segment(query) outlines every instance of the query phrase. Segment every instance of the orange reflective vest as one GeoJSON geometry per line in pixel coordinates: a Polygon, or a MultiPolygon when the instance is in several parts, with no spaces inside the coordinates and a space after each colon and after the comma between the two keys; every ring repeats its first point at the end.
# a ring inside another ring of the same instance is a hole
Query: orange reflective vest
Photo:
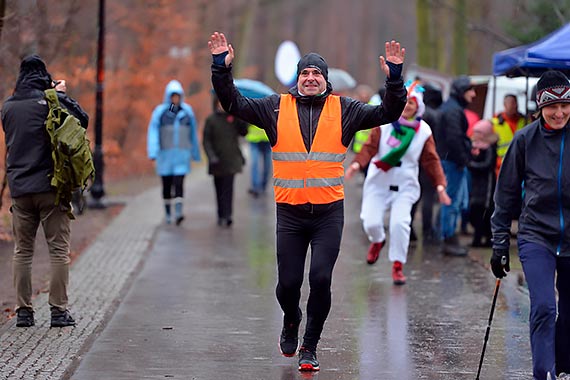
{"type": "Polygon", "coordinates": [[[347,149],[342,143],[341,109],[339,96],[329,95],[322,110],[310,152],[306,149],[301,132],[298,117],[296,101],[294,97],[288,94],[281,95],[279,113],[277,123],[277,141],[272,150],[275,199],[277,203],[285,203],[295,205],[308,203],[315,204],[325,204],[344,199],[344,171],[343,164],[347,149]]]}

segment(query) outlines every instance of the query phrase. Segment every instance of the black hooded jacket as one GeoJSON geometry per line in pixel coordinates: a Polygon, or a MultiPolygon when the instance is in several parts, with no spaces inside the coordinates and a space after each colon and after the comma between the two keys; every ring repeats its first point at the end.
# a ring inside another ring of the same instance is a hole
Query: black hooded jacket
{"type": "Polygon", "coordinates": [[[471,143],[469,137],[467,136],[468,122],[464,112],[467,102],[464,97],[465,92],[469,89],[470,85],[469,78],[461,78],[453,82],[449,98],[438,110],[440,116],[435,139],[437,143],[437,151],[441,159],[453,162],[463,169],[469,162],[471,155],[471,143]]]}
{"type": "MultiPolygon", "coordinates": [[[[243,97],[234,85],[231,73],[231,68],[214,64],[212,64],[212,83],[224,109],[239,118],[264,129],[269,139],[270,144],[274,146],[277,140],[277,120],[279,112],[280,95],[274,95],[258,99],[243,97]]],[[[382,106],[372,106],[348,97],[340,97],[342,116],[342,144],[348,147],[355,133],[359,130],[367,129],[397,120],[400,116],[406,103],[406,93],[402,79],[386,80],[387,91],[382,106]]],[[[333,91],[329,83],[325,94],[316,96],[300,96],[296,86],[290,89],[289,93],[296,98],[300,126],[305,146],[310,151],[321,112],[327,97],[333,91]]]]}
{"type": "MultiPolygon", "coordinates": [[[[18,197],[29,194],[52,191],[49,175],[53,172],[53,161],[51,155],[51,144],[45,126],[45,121],[49,110],[43,91],[52,87],[52,80],[43,63],[39,57],[33,56],[25,59],[22,63],[19,76],[14,93],[4,102],[1,112],[2,125],[5,133],[7,152],[7,171],[9,188],[12,197],[18,197]]],[[[61,105],[67,109],[80,120],[83,127],[87,128],[89,117],[74,100],[62,93],[58,92],[58,97],[61,105]]]]}

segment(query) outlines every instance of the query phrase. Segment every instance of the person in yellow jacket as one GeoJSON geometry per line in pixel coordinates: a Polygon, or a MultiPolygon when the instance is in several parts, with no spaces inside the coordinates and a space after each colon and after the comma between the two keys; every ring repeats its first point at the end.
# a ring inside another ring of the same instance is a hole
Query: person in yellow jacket
{"type": "Polygon", "coordinates": [[[225,110],[238,117],[265,130],[272,148],[274,187],[277,221],[276,230],[278,278],[276,295],[284,315],[279,345],[282,355],[290,357],[299,352],[299,371],[316,371],[320,369],[316,354],[317,346],[331,306],[331,287],[333,270],[339,253],[344,221],[344,161],[347,149],[356,131],[395,121],[401,114],[406,102],[406,93],[401,75],[405,52],[395,40],[385,44],[386,56],[380,56],[380,65],[387,77],[386,83],[387,91],[383,104],[379,106],[368,105],[357,100],[332,94],[333,89],[328,79],[328,64],[319,54],[311,53],[303,56],[297,64],[297,84],[285,94],[277,94],[255,99],[242,96],[233,83],[231,71],[234,51],[222,33],[215,32],[208,43],[212,56],[212,84],[225,110]],[[307,304],[305,332],[300,350],[298,336],[302,313],[299,307],[306,259],[309,245],[311,249],[309,276],[309,295],[307,304]]]}
{"type": "Polygon", "coordinates": [[[261,194],[265,192],[271,170],[271,146],[268,137],[264,130],[250,123],[248,127],[248,132],[245,138],[249,143],[250,147],[251,173],[251,185],[249,192],[253,197],[257,197],[261,194]]]}
{"type": "Polygon", "coordinates": [[[498,174],[503,159],[510,144],[513,139],[515,132],[523,128],[526,124],[526,118],[518,110],[518,106],[517,97],[513,94],[507,94],[504,98],[504,111],[495,116],[492,120],[494,132],[498,135],[497,150],[497,156],[496,173],[498,174]]]}

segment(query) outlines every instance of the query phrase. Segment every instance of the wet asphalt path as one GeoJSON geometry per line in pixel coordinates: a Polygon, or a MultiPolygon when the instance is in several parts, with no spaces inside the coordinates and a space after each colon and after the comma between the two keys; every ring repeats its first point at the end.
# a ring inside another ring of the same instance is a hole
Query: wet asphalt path
{"type": "MultiPolygon", "coordinates": [[[[248,175],[239,176],[236,186],[234,225],[229,229],[219,228],[215,222],[213,185],[210,178],[193,174],[187,180],[204,182],[186,197],[186,219],[182,226],[160,226],[144,266],[105,328],[84,355],[71,379],[278,379],[372,379],[391,380],[426,379],[475,379],[488,319],[495,282],[491,274],[479,264],[467,258],[450,258],[442,256],[435,247],[419,245],[411,249],[405,271],[409,283],[400,287],[393,286],[385,247],[377,264],[368,267],[365,260],[368,243],[358,220],[360,200],[359,179],[347,185],[344,237],[333,279],[333,304],[318,351],[322,371],[312,374],[299,373],[296,358],[281,357],[276,343],[281,329],[282,314],[274,294],[276,271],[274,248],[275,213],[271,194],[255,200],[247,195],[248,175]]],[[[532,379],[528,329],[528,301],[511,276],[502,284],[480,379],[532,379]]],[[[305,282],[302,299],[305,306],[308,289],[305,282]]]]}

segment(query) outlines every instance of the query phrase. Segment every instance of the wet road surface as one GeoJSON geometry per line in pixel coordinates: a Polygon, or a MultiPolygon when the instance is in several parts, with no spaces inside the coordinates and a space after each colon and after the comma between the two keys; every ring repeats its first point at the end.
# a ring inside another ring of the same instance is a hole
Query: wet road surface
{"type": "MultiPolygon", "coordinates": [[[[392,285],[390,265],[385,247],[376,265],[366,265],[365,258],[368,243],[359,222],[360,180],[347,184],[344,237],[334,274],[332,308],[317,351],[322,370],[311,375],[297,371],[297,358],[281,357],[277,345],[283,315],[275,298],[276,270],[274,249],[275,233],[275,213],[271,194],[255,199],[247,195],[247,175],[242,175],[236,184],[234,225],[228,229],[216,226],[213,186],[210,178],[192,176],[187,180],[204,181],[186,196],[186,219],[182,226],[160,226],[144,266],[104,330],[85,354],[71,379],[279,379],[378,379],[385,380],[430,379],[475,379],[488,319],[495,282],[491,273],[469,258],[451,258],[442,256],[436,247],[419,245],[411,248],[405,271],[409,283],[400,287],[392,285]]],[[[528,327],[528,296],[519,289],[512,275],[502,283],[480,379],[532,379],[528,327]]],[[[307,285],[305,280],[302,302],[306,305],[307,285]]]]}

